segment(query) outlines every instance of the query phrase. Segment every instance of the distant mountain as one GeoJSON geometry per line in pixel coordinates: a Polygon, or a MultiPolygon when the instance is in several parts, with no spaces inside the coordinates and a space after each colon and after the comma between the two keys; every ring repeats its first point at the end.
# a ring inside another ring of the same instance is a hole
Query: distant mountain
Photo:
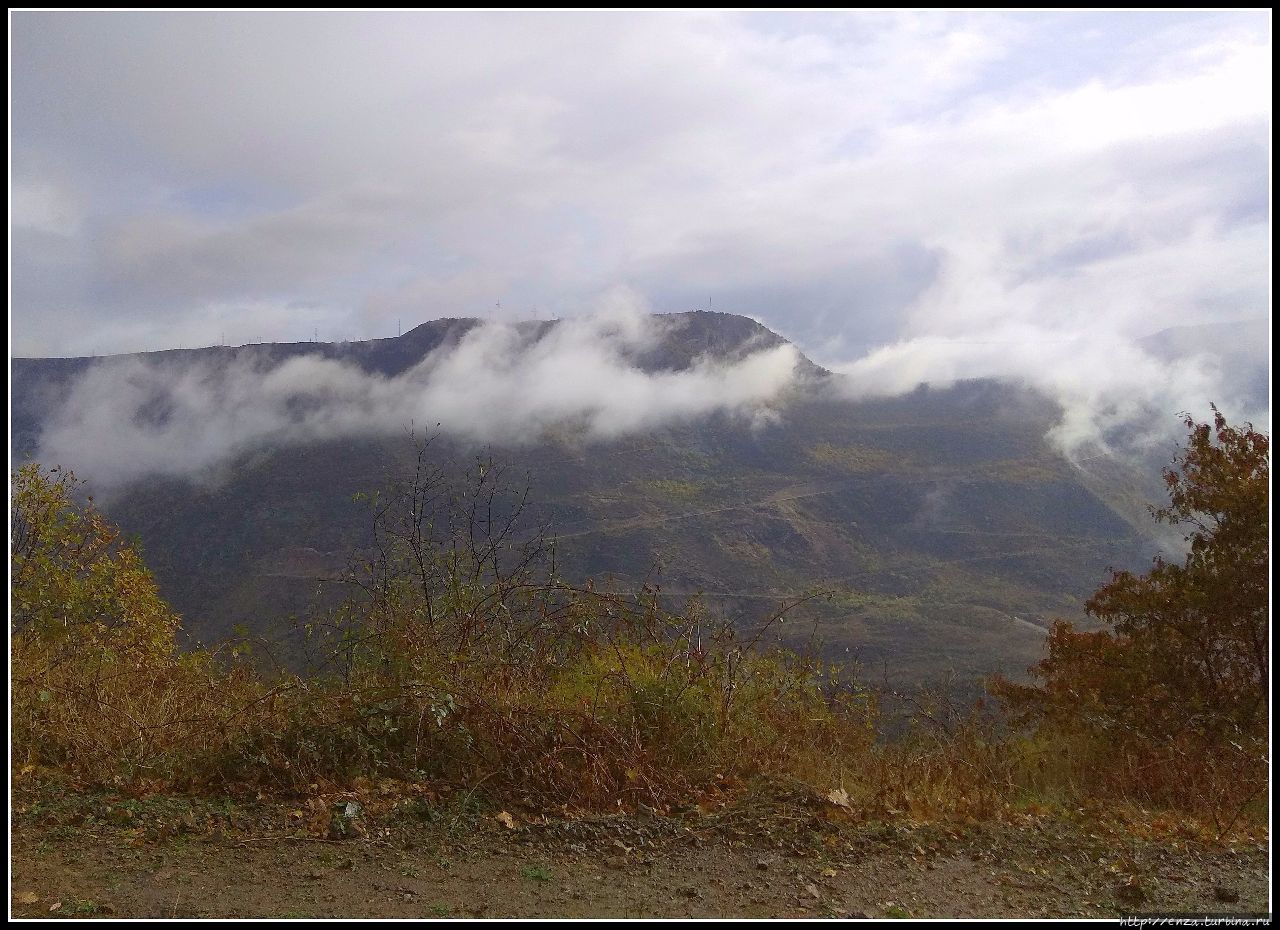
{"type": "MultiPolygon", "coordinates": [[[[606,442],[568,433],[532,444],[494,445],[492,453],[530,475],[537,513],[558,535],[561,564],[572,578],[611,576],[623,587],[636,586],[661,564],[660,582],[673,599],[701,592],[710,607],[747,626],[801,594],[823,588],[833,597],[805,608],[783,628],[795,642],[815,635],[831,658],[858,658],[870,673],[904,683],[953,672],[966,681],[998,670],[1017,675],[1038,658],[1051,616],[1081,617],[1081,601],[1106,579],[1108,566],[1142,568],[1156,549],[1142,526],[1122,505],[1142,482],[1116,465],[1104,476],[1081,474],[1043,439],[1060,414],[1051,402],[1023,388],[987,381],[963,382],[943,391],[923,387],[902,397],[855,403],[835,398],[826,371],[801,358],[801,376],[767,422],[748,423],[724,413],[606,442]]],[[[147,561],[194,638],[214,641],[241,624],[255,631],[282,631],[286,615],[304,613],[368,535],[368,515],[352,495],[379,487],[406,466],[410,449],[401,435],[260,446],[237,457],[220,484],[199,484],[178,478],[148,478],[108,499],[108,515],[141,540],[147,561]]],[[[146,353],[147,361],[176,367],[249,358],[267,367],[301,355],[350,361],[365,371],[395,376],[480,325],[474,320],[436,320],[394,338],[360,343],[259,345],[146,353]]],[[[629,360],[646,371],[680,371],[709,356],[729,360],[785,340],[743,316],[701,312],[667,316],[661,338],[629,360]]],[[[19,460],[36,450],[42,426],[93,359],[14,359],[11,447],[19,460]]],[[[431,448],[442,457],[465,458],[471,449],[442,437],[431,448]]],[[[522,334],[534,344],[558,324],[522,323],[522,334]]]]}

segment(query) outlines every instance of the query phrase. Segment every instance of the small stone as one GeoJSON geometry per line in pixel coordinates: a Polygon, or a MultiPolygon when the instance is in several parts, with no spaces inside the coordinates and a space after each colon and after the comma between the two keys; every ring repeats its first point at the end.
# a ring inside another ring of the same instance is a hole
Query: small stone
{"type": "Polygon", "coordinates": [[[1237,903],[1239,900],[1239,894],[1235,889],[1223,886],[1216,886],[1214,889],[1214,896],[1217,901],[1225,903],[1237,903]]]}

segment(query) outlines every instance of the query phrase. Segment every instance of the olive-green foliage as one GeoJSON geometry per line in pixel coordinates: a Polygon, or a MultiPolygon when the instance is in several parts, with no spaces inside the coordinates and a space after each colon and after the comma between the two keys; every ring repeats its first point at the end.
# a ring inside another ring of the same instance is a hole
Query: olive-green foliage
{"type": "Polygon", "coordinates": [[[867,446],[857,445],[839,446],[824,442],[816,445],[809,450],[809,456],[820,465],[852,473],[873,473],[893,469],[908,469],[915,466],[909,455],[900,454],[896,455],[885,450],[867,446]]]}
{"type": "Polygon", "coordinates": [[[638,489],[643,493],[648,493],[660,498],[681,502],[689,502],[699,499],[708,489],[708,484],[693,481],[670,478],[636,481],[638,489]]]}

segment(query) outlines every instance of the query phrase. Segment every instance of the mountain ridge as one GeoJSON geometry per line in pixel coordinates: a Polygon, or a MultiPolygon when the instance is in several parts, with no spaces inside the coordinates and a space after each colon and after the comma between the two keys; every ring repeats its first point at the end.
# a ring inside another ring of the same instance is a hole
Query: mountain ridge
{"type": "MultiPolygon", "coordinates": [[[[538,339],[557,327],[573,321],[574,317],[527,321],[496,321],[478,317],[444,317],[427,320],[398,335],[350,341],[253,342],[239,344],[145,350],[85,356],[11,356],[11,362],[24,367],[34,363],[48,363],[67,370],[99,362],[129,358],[194,360],[210,356],[260,356],[267,360],[282,361],[294,355],[315,355],[367,363],[371,371],[394,375],[409,368],[427,354],[481,326],[505,326],[538,339]]],[[[648,314],[652,320],[676,324],[691,347],[702,347],[705,353],[722,356],[754,340],[761,340],[761,348],[793,343],[751,317],[717,311],[695,310],[648,314]]],[[[797,349],[804,361],[815,369],[827,372],[797,349]]]]}

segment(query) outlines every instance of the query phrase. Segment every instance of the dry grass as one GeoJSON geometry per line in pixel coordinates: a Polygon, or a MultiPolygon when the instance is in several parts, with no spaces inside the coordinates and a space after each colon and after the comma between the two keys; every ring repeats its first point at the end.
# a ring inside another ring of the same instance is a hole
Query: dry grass
{"type": "MultiPolygon", "coordinates": [[[[915,697],[908,732],[889,741],[878,737],[877,698],[863,690],[831,684],[831,673],[790,653],[752,653],[724,627],[709,636],[706,622],[651,614],[639,625],[633,615],[533,661],[485,651],[443,652],[428,648],[389,664],[372,644],[339,675],[267,681],[244,666],[230,668],[208,656],[174,656],[140,665],[101,652],[57,661],[27,638],[14,639],[13,737],[15,765],[55,770],[87,783],[142,784],[159,790],[303,792],[316,783],[337,786],[381,778],[476,787],[491,796],[549,809],[616,810],[722,800],[761,778],[802,784],[835,800],[856,816],[987,819],[1024,806],[1068,810],[1099,804],[1184,811],[1226,829],[1266,814],[1223,787],[1225,760],[1174,754],[1171,760],[1140,760],[1082,740],[1051,740],[1008,733],[986,709],[956,708],[939,695],[915,697]],[[701,642],[687,634],[700,623],[701,642]]],[[[592,594],[602,613],[610,599],[592,594]]]]}
{"type": "MultiPolygon", "coordinates": [[[[90,784],[149,786],[152,790],[292,792],[380,779],[460,786],[548,809],[613,810],[722,800],[763,779],[802,785],[853,816],[986,819],[1031,804],[1074,811],[1091,804],[1168,808],[1202,817],[1225,832],[1238,822],[1266,818],[1263,746],[1248,743],[1215,753],[1193,745],[1150,746],[1134,740],[1120,745],[1070,732],[1011,733],[987,707],[957,707],[941,693],[891,696],[911,710],[906,733],[884,738],[883,697],[802,656],[760,646],[772,617],[755,637],[743,638],[692,602],[680,613],[664,610],[656,589],[637,596],[566,584],[538,565],[544,549],[510,542],[522,497],[495,523],[501,492],[486,491],[485,507],[471,506],[450,544],[440,546],[420,534],[421,524],[385,524],[377,561],[356,581],[362,593],[336,612],[309,624],[320,661],[312,675],[267,675],[231,654],[180,654],[173,645],[176,623],[139,562],[95,513],[76,516],[63,481],[47,483],[24,471],[27,525],[14,557],[11,715],[14,765],[22,773],[50,771],[90,784]],[[475,535],[477,514],[484,514],[488,535],[475,535]],[[499,557],[512,550],[518,555],[510,569],[499,557]]],[[[421,479],[411,487],[415,522],[433,505],[421,479]]],[[[480,469],[482,491],[494,473],[480,469]]]]}

